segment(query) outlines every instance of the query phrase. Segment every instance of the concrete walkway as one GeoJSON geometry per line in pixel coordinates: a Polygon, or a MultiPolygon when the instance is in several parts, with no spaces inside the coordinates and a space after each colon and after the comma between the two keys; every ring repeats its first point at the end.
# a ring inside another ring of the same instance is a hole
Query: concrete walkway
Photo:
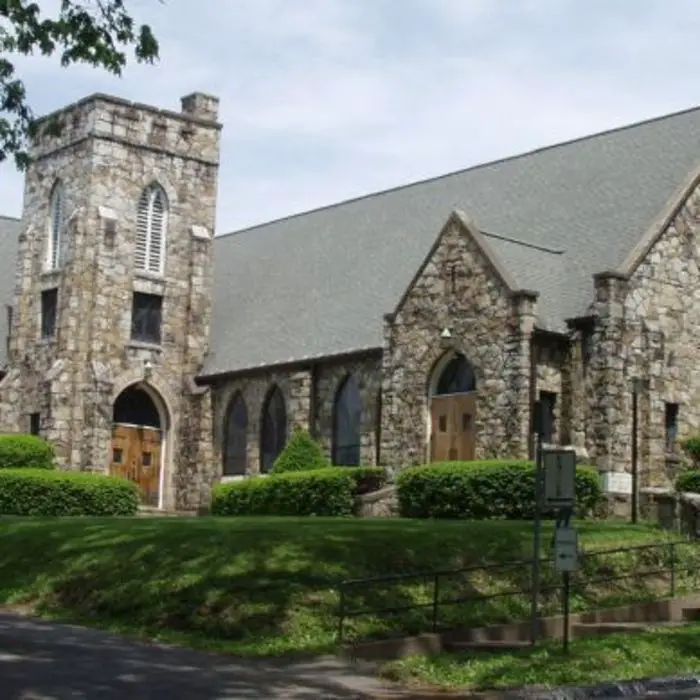
{"type": "Polygon", "coordinates": [[[386,696],[372,676],[363,674],[332,658],[290,663],[235,659],[168,647],[131,642],[99,631],[72,626],[53,624],[15,615],[0,614],[0,699],[5,700],[154,700],[160,698],[171,700],[276,700],[345,700],[386,696]]]}

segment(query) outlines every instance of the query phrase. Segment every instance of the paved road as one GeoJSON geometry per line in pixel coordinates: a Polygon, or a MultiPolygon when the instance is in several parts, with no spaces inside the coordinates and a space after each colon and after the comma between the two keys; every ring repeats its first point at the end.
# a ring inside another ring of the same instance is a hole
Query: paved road
{"type": "Polygon", "coordinates": [[[0,700],[197,700],[276,700],[347,700],[364,697],[375,686],[371,677],[353,673],[333,659],[301,663],[287,664],[237,660],[195,652],[131,642],[99,631],[64,625],[51,624],[17,616],[0,614],[0,700]]]}

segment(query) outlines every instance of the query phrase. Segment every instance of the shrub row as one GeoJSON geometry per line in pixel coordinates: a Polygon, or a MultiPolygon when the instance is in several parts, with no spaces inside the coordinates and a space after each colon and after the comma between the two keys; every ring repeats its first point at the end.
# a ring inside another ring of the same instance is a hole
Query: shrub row
{"type": "Polygon", "coordinates": [[[372,467],[327,467],[306,471],[292,471],[217,485],[213,490],[211,511],[213,515],[226,516],[259,516],[266,515],[289,516],[352,516],[356,507],[356,496],[378,489],[386,482],[384,469],[372,467]]]}
{"type": "Polygon", "coordinates": [[[133,482],[104,475],[55,471],[48,471],[44,469],[2,469],[0,473],[0,514],[18,516],[131,516],[137,513],[139,502],[139,489],[133,482]]]}
{"type": "MultiPolygon", "coordinates": [[[[535,469],[532,462],[518,461],[476,461],[472,462],[449,462],[409,468],[401,473],[397,480],[397,493],[400,516],[415,518],[468,519],[480,520],[489,519],[502,519],[525,520],[534,518],[535,469]]],[[[590,514],[598,503],[602,495],[598,472],[590,467],[578,467],[576,477],[576,513],[579,518],[590,514]]]]}
{"type": "Polygon", "coordinates": [[[55,455],[53,446],[49,443],[37,436],[25,434],[2,434],[0,438],[0,469],[30,468],[35,469],[53,469],[55,465],[55,455]]]}

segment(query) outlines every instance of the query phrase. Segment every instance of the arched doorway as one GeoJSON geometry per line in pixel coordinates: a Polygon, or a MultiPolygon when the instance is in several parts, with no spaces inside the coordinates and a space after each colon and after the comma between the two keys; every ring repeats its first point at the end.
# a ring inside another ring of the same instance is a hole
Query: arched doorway
{"type": "Polygon", "coordinates": [[[473,367],[463,354],[454,354],[445,357],[438,364],[434,372],[430,387],[430,461],[468,461],[475,459],[476,431],[476,379],[473,367]]]}
{"type": "Polygon", "coordinates": [[[139,485],[143,504],[154,507],[162,507],[164,447],[165,437],[167,428],[165,415],[157,396],[152,390],[144,385],[132,385],[123,391],[117,398],[113,407],[113,425],[110,475],[128,479],[139,485]]]}

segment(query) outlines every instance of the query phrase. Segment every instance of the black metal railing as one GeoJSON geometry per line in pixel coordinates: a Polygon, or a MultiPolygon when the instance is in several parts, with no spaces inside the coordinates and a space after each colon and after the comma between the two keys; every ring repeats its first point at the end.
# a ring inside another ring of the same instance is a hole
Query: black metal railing
{"type": "MultiPolygon", "coordinates": [[[[418,572],[343,581],[339,587],[339,605],[337,613],[337,640],[342,643],[348,639],[347,628],[349,620],[360,621],[363,617],[371,623],[356,630],[355,638],[374,637],[372,618],[383,636],[391,636],[388,629],[399,635],[527,620],[531,591],[531,558],[512,561],[437,571],[418,572]],[[494,604],[503,601],[500,607],[494,604]]],[[[578,570],[570,575],[572,613],[588,609],[602,609],[636,602],[656,600],[681,593],[694,592],[700,584],[700,543],[694,540],[680,540],[621,548],[580,552],[578,570]],[[624,559],[613,566],[613,559],[624,559]]],[[[540,593],[540,615],[558,613],[563,585],[560,574],[555,573],[552,556],[543,559],[540,593]]]]}

